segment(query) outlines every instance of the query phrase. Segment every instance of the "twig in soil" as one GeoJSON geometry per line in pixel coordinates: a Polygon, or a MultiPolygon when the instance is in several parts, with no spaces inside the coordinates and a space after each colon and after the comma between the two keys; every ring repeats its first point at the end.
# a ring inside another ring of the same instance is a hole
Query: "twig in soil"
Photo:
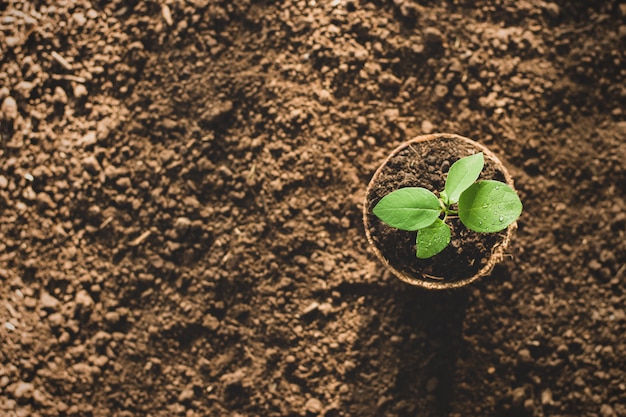
{"type": "Polygon", "coordinates": [[[408,145],[408,146],[416,155],[420,155],[419,154],[415,148],[414,149],[412,145],[408,145]]]}
{"type": "Polygon", "coordinates": [[[170,8],[167,4],[163,4],[161,9],[162,15],[163,18],[168,25],[168,26],[172,26],[173,25],[173,21],[170,8]]]}
{"type": "Polygon", "coordinates": [[[442,277],[434,276],[429,274],[423,273],[422,274],[423,276],[431,279],[439,281],[443,281],[445,279],[442,277]]]}
{"type": "Polygon", "coordinates": [[[5,305],[10,314],[13,318],[15,318],[19,317],[19,315],[12,305],[7,302],[5,305]]]}
{"type": "Polygon", "coordinates": [[[63,57],[55,51],[52,51],[51,54],[52,58],[53,58],[64,68],[69,71],[73,69],[72,65],[63,57]]]}
{"type": "Polygon", "coordinates": [[[134,240],[129,243],[129,246],[133,246],[131,247],[137,246],[142,243],[145,239],[147,239],[152,232],[149,230],[147,230],[139,236],[134,240]]]}
{"type": "Polygon", "coordinates": [[[621,280],[622,276],[626,270],[626,264],[624,264],[618,269],[614,277],[615,280],[621,280]]]}
{"type": "Polygon", "coordinates": [[[111,216],[104,220],[102,224],[100,225],[99,229],[101,230],[103,229],[113,221],[113,217],[111,216]]]}
{"type": "Polygon", "coordinates": [[[250,349],[246,346],[244,346],[244,350],[247,356],[253,361],[258,361],[258,358],[255,356],[253,354],[250,349]]]}
{"type": "Polygon", "coordinates": [[[51,77],[55,80],[64,80],[77,82],[83,84],[87,81],[84,77],[81,77],[69,74],[52,74],[51,77]]]}
{"type": "Polygon", "coordinates": [[[256,169],[256,163],[253,163],[246,177],[247,180],[251,180],[254,176],[256,169]]]}
{"type": "Polygon", "coordinates": [[[502,256],[504,258],[508,258],[512,260],[514,259],[514,255],[511,253],[503,253],[502,256]]]}

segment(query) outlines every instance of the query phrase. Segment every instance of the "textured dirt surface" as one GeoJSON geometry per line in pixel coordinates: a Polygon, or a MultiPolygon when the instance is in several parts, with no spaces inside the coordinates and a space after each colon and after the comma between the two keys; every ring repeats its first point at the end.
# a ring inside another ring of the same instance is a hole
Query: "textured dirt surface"
{"type": "Polygon", "coordinates": [[[26,1],[0,2],[0,415],[14,416],[626,416],[626,294],[626,161],[625,80],[626,7],[617,1],[410,1],[305,0],[299,1],[26,1]],[[525,206],[509,255],[488,278],[464,291],[434,294],[408,287],[386,273],[367,248],[360,216],[365,187],[381,160],[404,139],[436,130],[474,138],[494,151],[510,169],[525,206]]]}

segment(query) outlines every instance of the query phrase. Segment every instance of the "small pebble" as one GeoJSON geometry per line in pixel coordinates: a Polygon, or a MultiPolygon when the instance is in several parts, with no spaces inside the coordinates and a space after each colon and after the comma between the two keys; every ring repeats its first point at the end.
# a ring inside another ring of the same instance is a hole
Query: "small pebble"
{"type": "Polygon", "coordinates": [[[79,26],[83,26],[86,24],[87,20],[84,14],[82,13],[77,12],[72,15],[72,18],[77,25],[79,26]]]}
{"type": "Polygon", "coordinates": [[[180,402],[186,402],[192,400],[194,396],[194,390],[191,388],[185,388],[180,394],[178,398],[179,403],[180,402]]]}
{"type": "Polygon", "coordinates": [[[315,398],[311,398],[306,402],[305,406],[305,410],[310,413],[315,415],[319,415],[322,411],[323,407],[321,401],[315,398]]]}
{"type": "Polygon", "coordinates": [[[92,298],[86,290],[81,290],[76,294],[75,299],[76,304],[84,308],[89,308],[93,306],[94,302],[92,298]]]}
{"type": "Polygon", "coordinates": [[[50,195],[44,192],[41,192],[36,195],[36,199],[40,206],[44,208],[49,208],[53,209],[57,206],[50,195]]]}
{"type": "Polygon", "coordinates": [[[549,405],[553,403],[553,396],[551,391],[548,387],[548,389],[544,390],[541,395],[541,404],[544,405],[549,405]]]}
{"type": "Polygon", "coordinates": [[[438,29],[433,27],[429,27],[424,30],[423,37],[424,35],[424,41],[428,44],[434,45],[438,45],[443,43],[443,36],[442,32],[438,29]]]}
{"type": "Polygon", "coordinates": [[[189,218],[185,217],[179,217],[175,219],[174,225],[175,229],[180,233],[184,232],[189,229],[191,225],[191,221],[189,218]]]}
{"type": "Polygon", "coordinates": [[[518,353],[518,357],[521,363],[531,363],[533,360],[530,351],[527,349],[521,349],[518,353]]]}
{"type": "Polygon", "coordinates": [[[218,329],[220,325],[220,321],[217,318],[210,314],[206,314],[202,322],[202,326],[206,328],[211,331],[214,331],[218,329]]]}
{"type": "Polygon", "coordinates": [[[597,260],[596,259],[592,259],[589,263],[588,265],[591,270],[594,271],[598,271],[602,268],[602,264],[597,260]]]}
{"type": "Polygon", "coordinates": [[[434,377],[432,377],[427,381],[426,388],[427,392],[432,393],[436,390],[439,384],[439,382],[438,378],[434,377]]]}
{"type": "Polygon", "coordinates": [[[364,48],[357,48],[354,52],[354,56],[357,61],[364,62],[366,61],[369,55],[368,51],[364,48]]]}
{"type": "Polygon", "coordinates": [[[14,395],[16,399],[27,399],[31,398],[34,390],[34,385],[31,383],[24,382],[20,382],[15,388],[14,395]]]}
{"type": "Polygon", "coordinates": [[[89,131],[79,140],[79,144],[84,147],[89,147],[95,145],[97,142],[96,132],[94,131],[89,131]]]}
{"type": "Polygon", "coordinates": [[[397,345],[401,344],[404,340],[405,339],[401,336],[397,335],[392,335],[390,338],[390,342],[395,345],[397,345]]]}
{"type": "Polygon", "coordinates": [[[9,96],[4,99],[0,108],[2,115],[2,120],[15,120],[18,115],[18,109],[16,101],[13,97],[9,96]]]}
{"type": "Polygon", "coordinates": [[[434,91],[434,95],[438,98],[442,98],[446,97],[449,91],[448,87],[446,85],[442,84],[439,84],[435,86],[434,91]]]}
{"type": "Polygon", "coordinates": [[[34,88],[34,84],[32,82],[24,81],[20,81],[14,88],[15,92],[16,92],[22,97],[27,99],[31,97],[31,92],[34,88]]]}
{"type": "Polygon", "coordinates": [[[454,87],[453,92],[453,96],[458,98],[462,98],[466,96],[467,94],[464,88],[461,84],[458,84],[454,87]]]}
{"type": "Polygon", "coordinates": [[[320,102],[324,103],[328,103],[332,102],[332,97],[331,93],[327,90],[325,89],[321,89],[323,90],[319,90],[317,94],[320,101],[320,102]]]}
{"type": "Polygon", "coordinates": [[[53,296],[46,292],[43,292],[40,299],[41,307],[45,309],[49,309],[53,310],[57,308],[59,304],[59,300],[53,296]]]}
{"type": "Polygon", "coordinates": [[[35,389],[32,396],[35,403],[40,405],[44,405],[47,402],[45,394],[43,393],[39,390],[35,389]]]}
{"type": "Polygon", "coordinates": [[[303,310],[302,315],[305,316],[310,314],[317,310],[320,304],[314,301],[311,303],[303,310]]]}
{"type": "Polygon", "coordinates": [[[543,6],[545,10],[548,15],[549,16],[554,19],[559,17],[560,13],[560,8],[558,4],[556,3],[551,2],[547,2],[543,4],[543,6]]]}
{"type": "Polygon", "coordinates": [[[512,396],[512,402],[514,406],[518,406],[522,405],[523,402],[525,397],[525,392],[524,388],[520,387],[513,389],[512,396]]]}
{"type": "Polygon", "coordinates": [[[19,37],[9,36],[4,39],[4,40],[7,46],[11,48],[15,47],[15,46],[19,45],[20,41],[19,37]]]}
{"type": "Polygon", "coordinates": [[[88,91],[86,87],[82,84],[78,83],[74,86],[73,90],[73,94],[75,98],[82,98],[88,95],[88,91]]]}
{"type": "Polygon", "coordinates": [[[532,398],[531,398],[524,400],[524,406],[523,406],[526,411],[530,413],[534,410],[534,402],[532,398]]]}
{"type": "Polygon", "coordinates": [[[601,408],[600,409],[600,413],[601,417],[615,417],[615,413],[613,409],[610,405],[606,404],[602,404],[601,408]]]}
{"type": "Polygon", "coordinates": [[[67,104],[68,100],[67,94],[66,93],[64,89],[58,86],[57,86],[54,91],[53,98],[53,102],[57,104],[63,104],[63,105],[67,104]]]}
{"type": "Polygon", "coordinates": [[[332,305],[329,303],[326,302],[319,305],[318,309],[322,314],[327,315],[332,312],[332,305]]]}
{"type": "Polygon", "coordinates": [[[97,159],[93,156],[89,156],[85,158],[84,158],[82,162],[82,164],[83,168],[91,174],[96,174],[100,172],[101,168],[100,164],[97,159]]]}

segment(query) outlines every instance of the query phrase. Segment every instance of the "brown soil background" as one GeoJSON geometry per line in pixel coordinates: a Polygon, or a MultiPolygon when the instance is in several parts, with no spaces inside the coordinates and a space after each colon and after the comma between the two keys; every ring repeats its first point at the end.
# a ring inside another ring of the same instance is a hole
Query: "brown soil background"
{"type": "Polygon", "coordinates": [[[617,1],[360,1],[354,0],[248,1],[24,1],[0,3],[0,415],[10,416],[626,416],[626,293],[626,168],[625,78],[626,8],[617,1]],[[464,291],[436,295],[408,287],[386,273],[368,250],[359,216],[366,185],[381,160],[404,139],[434,130],[457,133],[488,145],[510,168],[525,207],[509,256],[488,278],[464,291]]]}

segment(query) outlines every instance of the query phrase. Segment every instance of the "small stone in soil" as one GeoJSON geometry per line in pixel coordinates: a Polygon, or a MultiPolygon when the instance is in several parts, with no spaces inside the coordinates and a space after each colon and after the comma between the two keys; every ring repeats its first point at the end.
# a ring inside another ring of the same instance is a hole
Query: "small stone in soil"
{"type": "Polygon", "coordinates": [[[318,309],[319,305],[320,304],[314,301],[305,308],[302,313],[302,316],[306,316],[312,313],[318,309]]]}
{"type": "Polygon", "coordinates": [[[442,32],[438,29],[433,27],[429,27],[424,30],[423,35],[424,39],[427,44],[434,45],[439,45],[443,43],[443,36],[442,32]]]}
{"type": "Polygon", "coordinates": [[[9,96],[4,99],[0,108],[0,112],[2,113],[2,119],[7,120],[15,120],[18,115],[18,109],[16,101],[13,97],[9,96]]]}
{"type": "Polygon", "coordinates": [[[19,382],[15,388],[14,395],[16,399],[27,399],[31,398],[34,390],[34,385],[31,383],[23,382],[19,382]]]}
{"type": "Polygon", "coordinates": [[[86,87],[82,84],[81,83],[77,83],[74,87],[73,89],[73,93],[74,97],[79,99],[87,96],[88,95],[88,91],[86,87]]]}
{"type": "Polygon", "coordinates": [[[390,342],[395,345],[399,345],[402,344],[403,340],[404,340],[402,336],[396,335],[392,335],[390,338],[390,342]]]}
{"type": "Polygon", "coordinates": [[[81,290],[76,294],[75,301],[77,305],[82,307],[85,308],[89,308],[94,305],[94,301],[86,290],[81,290]]]}
{"type": "Polygon", "coordinates": [[[513,389],[512,396],[512,401],[513,405],[518,407],[522,404],[524,400],[525,394],[524,388],[520,387],[513,389]]]}
{"type": "Polygon", "coordinates": [[[532,398],[530,398],[524,401],[524,408],[527,412],[531,413],[534,409],[534,402],[532,398]]]}
{"type": "Polygon", "coordinates": [[[527,364],[532,362],[532,357],[529,350],[527,349],[521,349],[518,353],[518,357],[521,363],[523,364],[527,364]]]}
{"type": "Polygon", "coordinates": [[[541,395],[541,404],[544,405],[548,405],[552,404],[553,400],[553,398],[551,390],[549,388],[545,390],[544,390],[541,395]]]}
{"type": "Polygon", "coordinates": [[[63,104],[61,105],[67,104],[68,100],[67,94],[63,88],[57,86],[54,91],[53,100],[54,103],[59,104],[63,104]]]}
{"type": "Polygon", "coordinates": [[[42,308],[47,309],[53,310],[57,308],[59,304],[59,300],[54,297],[48,293],[44,291],[41,295],[40,301],[41,305],[42,308]]]}
{"type": "Polygon", "coordinates": [[[178,398],[179,403],[180,402],[186,402],[192,400],[194,396],[194,390],[191,388],[185,388],[180,394],[178,398]]]}
{"type": "Polygon", "coordinates": [[[439,384],[439,382],[438,378],[434,377],[432,377],[427,381],[426,388],[427,392],[432,393],[436,390],[439,384]]]}
{"type": "Polygon", "coordinates": [[[615,417],[615,413],[613,409],[610,405],[606,404],[603,404],[600,409],[600,413],[601,417],[615,417]]]}
{"type": "Polygon", "coordinates": [[[39,390],[35,389],[32,396],[33,398],[33,400],[36,404],[43,405],[47,402],[45,394],[39,390]]]}
{"type": "Polygon", "coordinates": [[[94,131],[89,131],[79,140],[79,144],[84,147],[89,147],[94,145],[97,143],[96,132],[94,131]]]}
{"type": "Polygon", "coordinates": [[[305,410],[309,413],[316,415],[320,414],[323,408],[321,401],[315,398],[311,398],[306,402],[305,406],[305,410]]]}
{"type": "Polygon", "coordinates": [[[202,325],[202,326],[212,331],[213,331],[217,330],[220,325],[220,321],[217,318],[210,314],[208,314],[203,318],[202,325]]]}
{"type": "Polygon", "coordinates": [[[93,156],[89,156],[85,158],[84,158],[82,162],[82,164],[83,168],[91,174],[96,174],[100,172],[101,168],[101,167],[97,159],[93,156]]]}
{"type": "Polygon", "coordinates": [[[443,98],[447,95],[449,90],[447,86],[443,84],[437,84],[434,89],[434,93],[437,98],[443,98]]]}

